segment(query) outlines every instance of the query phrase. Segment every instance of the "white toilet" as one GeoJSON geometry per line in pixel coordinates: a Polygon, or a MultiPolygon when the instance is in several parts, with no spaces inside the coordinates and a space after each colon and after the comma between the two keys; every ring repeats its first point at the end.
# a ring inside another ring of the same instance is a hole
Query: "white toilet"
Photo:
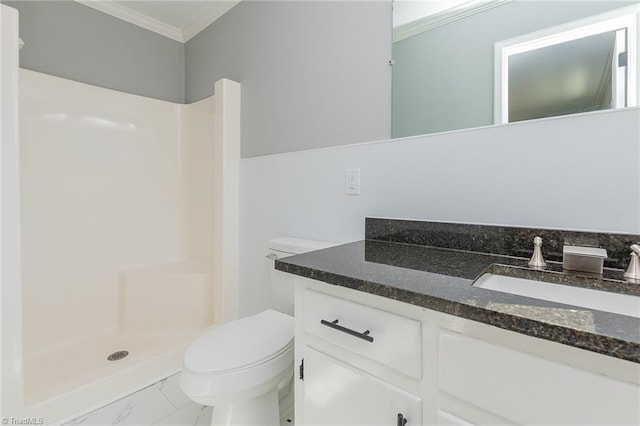
{"type": "MultiPolygon", "coordinates": [[[[293,388],[289,386],[293,373],[294,346],[293,293],[293,277],[272,269],[270,278],[274,309],[268,309],[256,315],[234,320],[211,328],[195,340],[187,349],[185,353],[181,377],[181,388],[190,399],[202,405],[214,406],[211,424],[215,426],[247,425],[280,426],[280,411],[279,402],[285,392],[293,388]]],[[[269,241],[269,258],[274,259],[334,246],[336,243],[290,238],[280,238],[269,241]]]]}

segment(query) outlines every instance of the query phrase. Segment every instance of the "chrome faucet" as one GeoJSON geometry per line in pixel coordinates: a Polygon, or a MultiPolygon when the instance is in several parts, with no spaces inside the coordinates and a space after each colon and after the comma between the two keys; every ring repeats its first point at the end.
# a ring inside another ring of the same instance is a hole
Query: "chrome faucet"
{"type": "Polygon", "coordinates": [[[541,247],[542,245],[542,240],[540,237],[536,236],[533,241],[534,243],[534,251],[532,256],[528,264],[530,268],[535,269],[543,269],[547,266],[542,255],[541,247]]]}
{"type": "Polygon", "coordinates": [[[623,275],[626,280],[635,283],[640,283],[640,245],[634,244],[630,246],[632,251],[629,265],[626,271],[623,275]]]}

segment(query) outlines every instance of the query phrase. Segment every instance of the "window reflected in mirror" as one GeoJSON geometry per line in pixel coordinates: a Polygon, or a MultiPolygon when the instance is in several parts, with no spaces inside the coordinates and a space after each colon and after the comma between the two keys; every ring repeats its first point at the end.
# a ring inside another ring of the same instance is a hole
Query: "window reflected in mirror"
{"type": "Polygon", "coordinates": [[[612,58],[615,47],[615,31],[585,38],[511,56],[508,63],[509,70],[508,93],[508,121],[510,122],[612,108],[612,58]]]}
{"type": "Polygon", "coordinates": [[[631,106],[636,105],[635,92],[637,74],[635,67],[636,50],[631,37],[635,32],[635,19],[630,15],[570,29],[553,29],[497,43],[495,48],[496,62],[496,94],[495,123],[503,123],[631,106]]]}

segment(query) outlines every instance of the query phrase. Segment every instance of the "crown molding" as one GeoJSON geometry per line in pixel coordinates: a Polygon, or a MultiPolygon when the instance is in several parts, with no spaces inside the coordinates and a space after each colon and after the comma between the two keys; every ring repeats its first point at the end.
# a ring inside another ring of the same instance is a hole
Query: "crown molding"
{"type": "Polygon", "coordinates": [[[211,24],[212,23],[227,12],[238,4],[240,0],[235,1],[228,1],[229,5],[224,10],[216,9],[209,9],[186,27],[182,31],[183,43],[188,41],[211,24]]]}
{"type": "Polygon", "coordinates": [[[155,19],[117,3],[107,0],[76,0],[74,1],[130,23],[151,31],[182,43],[186,41],[181,30],[177,28],[155,19]]]}
{"type": "Polygon", "coordinates": [[[393,29],[393,42],[396,42],[459,20],[491,9],[511,2],[513,0],[472,0],[468,2],[436,14],[425,17],[398,27],[393,29]]]}

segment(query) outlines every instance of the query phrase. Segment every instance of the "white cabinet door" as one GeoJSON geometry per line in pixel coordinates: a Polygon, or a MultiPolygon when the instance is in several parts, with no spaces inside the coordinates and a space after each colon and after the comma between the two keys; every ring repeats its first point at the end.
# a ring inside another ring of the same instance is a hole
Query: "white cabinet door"
{"type": "Polygon", "coordinates": [[[379,379],[308,347],[304,347],[304,425],[326,425],[337,426],[341,425],[358,426],[397,426],[399,413],[407,420],[406,426],[422,425],[421,399],[379,379]]]}
{"type": "MultiPolygon", "coordinates": [[[[460,334],[445,332],[441,333],[439,341],[439,387],[441,395],[448,396],[516,424],[533,425],[640,425],[640,386],[544,358],[460,334]]],[[[474,418],[471,410],[459,410],[452,413],[478,424],[487,423],[478,418],[474,418]]]]}

